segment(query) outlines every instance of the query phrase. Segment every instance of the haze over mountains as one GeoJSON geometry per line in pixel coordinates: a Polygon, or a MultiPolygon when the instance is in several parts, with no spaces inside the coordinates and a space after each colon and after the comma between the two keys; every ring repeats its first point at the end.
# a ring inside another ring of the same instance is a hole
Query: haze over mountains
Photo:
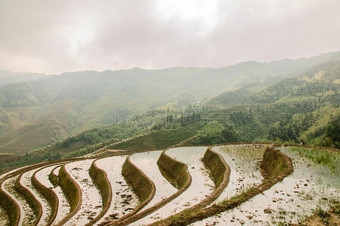
{"type": "MultiPolygon", "coordinates": [[[[269,63],[247,62],[221,68],[185,68],[181,67],[156,70],[148,70],[137,68],[126,70],[97,72],[93,71],[69,72],[58,75],[52,75],[16,73],[0,71],[0,152],[18,154],[50,144],[91,128],[105,126],[111,123],[107,121],[108,115],[117,114],[123,117],[130,114],[143,113],[152,109],[166,109],[183,110],[194,102],[199,101],[209,108],[219,109],[236,105],[259,103],[263,104],[272,103],[283,97],[291,94],[291,92],[274,94],[276,89],[274,83],[281,87],[287,84],[287,89],[297,89],[305,84],[295,82],[309,79],[303,76],[310,70],[317,71],[320,64],[320,71],[324,70],[323,65],[332,62],[338,68],[340,59],[340,52],[333,52],[314,57],[295,60],[285,59],[269,63]],[[279,82],[285,79],[299,76],[301,77],[288,84],[279,82]],[[257,93],[250,98],[249,95],[257,93]]],[[[340,77],[338,73],[325,72],[326,76],[320,75],[318,79],[332,84],[339,81],[340,77]]],[[[315,75],[311,73],[310,79],[315,75]]],[[[332,96],[339,97],[337,93],[332,96]]],[[[338,87],[333,88],[338,91],[338,87]]],[[[115,122],[119,122],[119,118],[115,122]]]]}

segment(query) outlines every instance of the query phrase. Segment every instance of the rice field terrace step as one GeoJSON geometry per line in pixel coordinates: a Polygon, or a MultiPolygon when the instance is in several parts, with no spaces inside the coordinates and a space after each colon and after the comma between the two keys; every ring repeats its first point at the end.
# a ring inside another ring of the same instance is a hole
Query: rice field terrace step
{"type": "Polygon", "coordinates": [[[68,172],[64,164],[60,169],[58,179],[59,177],[59,185],[61,188],[69,204],[70,210],[70,211],[57,225],[59,226],[67,224],[68,221],[77,214],[80,209],[82,205],[82,192],[80,187],[78,184],[72,177],[68,172]]]}
{"type": "MultiPolygon", "coordinates": [[[[17,200],[13,199],[11,195],[5,190],[4,185],[5,181],[9,179],[8,178],[2,177],[0,183],[0,199],[1,209],[2,213],[8,215],[5,217],[6,216],[1,216],[1,220],[2,222],[6,222],[6,225],[18,225],[21,216],[20,207],[16,201],[17,200]]],[[[8,176],[7,174],[6,177],[8,176]]]]}
{"type": "Polygon", "coordinates": [[[239,225],[240,223],[249,224],[264,224],[267,222],[273,224],[285,223],[288,224],[296,224],[304,216],[312,215],[317,208],[326,209],[334,202],[338,202],[340,198],[340,186],[339,175],[335,175],[330,169],[301,156],[297,153],[292,151],[290,147],[279,147],[278,149],[292,159],[294,172],[281,181],[262,193],[254,197],[248,201],[233,209],[213,217],[208,218],[193,225],[211,224],[220,225],[239,225]]]}
{"type": "Polygon", "coordinates": [[[212,150],[221,155],[230,168],[230,176],[228,186],[214,203],[218,203],[226,199],[228,199],[236,195],[238,195],[252,187],[258,186],[262,183],[263,177],[260,170],[260,163],[262,159],[264,153],[266,149],[269,145],[254,145],[242,144],[240,145],[229,145],[212,147],[212,150]]]}
{"type": "Polygon", "coordinates": [[[7,214],[7,213],[4,209],[0,207],[0,225],[9,225],[9,220],[7,214]]]}
{"type": "Polygon", "coordinates": [[[181,162],[187,165],[190,174],[192,178],[191,184],[181,195],[170,202],[158,210],[151,214],[134,223],[135,225],[148,224],[168,217],[194,205],[199,203],[201,201],[214,190],[214,185],[213,181],[209,177],[209,173],[200,159],[203,158],[204,154],[208,147],[180,147],[178,148],[172,148],[166,151],[166,154],[172,158],[181,162]]]}
{"type": "Polygon", "coordinates": [[[177,189],[170,184],[163,176],[160,171],[158,167],[157,162],[162,152],[163,151],[154,151],[150,152],[146,152],[132,155],[130,159],[131,159],[132,163],[133,163],[140,169],[153,181],[156,187],[156,192],[153,199],[143,209],[147,209],[176,193],[178,189],[177,189]]]}
{"type": "Polygon", "coordinates": [[[183,187],[179,190],[171,185],[168,180],[164,178],[158,166],[160,156],[164,154],[163,151],[153,151],[151,152],[146,152],[132,155],[130,159],[132,163],[133,163],[151,180],[152,180],[155,186],[155,193],[151,201],[136,214],[132,216],[125,220],[121,221],[118,225],[124,225],[132,223],[137,224],[134,222],[148,215],[157,210],[180,195],[184,191],[185,191],[188,186],[183,187]]]}
{"type": "Polygon", "coordinates": [[[314,147],[290,146],[276,146],[276,151],[271,144],[262,143],[230,144],[207,147],[200,146],[175,147],[162,151],[153,151],[138,153],[130,156],[124,155],[106,157],[102,154],[108,151],[103,149],[94,154],[102,157],[79,158],[42,163],[24,167],[0,175],[0,225],[143,225],[147,224],[158,225],[235,225],[274,224],[287,223],[296,224],[305,216],[314,214],[316,209],[326,210],[340,201],[340,154],[338,150],[318,149],[314,147]]]}
{"type": "Polygon", "coordinates": [[[43,214],[42,218],[43,222],[42,221],[43,225],[51,225],[52,223],[55,219],[57,214],[58,208],[58,204],[59,204],[57,195],[56,194],[52,189],[52,187],[47,187],[45,186],[37,179],[36,174],[40,172],[42,170],[46,168],[46,166],[39,169],[35,170],[34,171],[30,178],[31,185],[35,188],[36,192],[40,195],[38,195],[42,200],[39,202],[42,204],[43,208],[43,214]],[[44,212],[45,214],[47,216],[44,216],[44,212]]]}
{"type": "Polygon", "coordinates": [[[128,156],[125,161],[122,167],[122,174],[127,182],[132,188],[134,192],[139,198],[139,204],[129,213],[118,220],[110,222],[109,226],[110,225],[127,225],[121,222],[129,221],[131,217],[135,217],[138,212],[142,209],[153,199],[155,194],[156,188],[154,184],[150,178],[141,170],[134,164],[132,162],[130,158],[132,156],[128,156]]]}
{"type": "Polygon", "coordinates": [[[15,188],[15,183],[17,179],[18,179],[20,175],[16,175],[18,176],[11,177],[4,181],[2,185],[2,190],[16,202],[19,207],[20,214],[19,215],[19,220],[18,224],[21,225],[34,225],[34,224],[36,217],[33,212],[32,208],[30,207],[28,202],[26,201],[24,197],[17,192],[15,188]]]}
{"type": "MultiPolygon", "coordinates": [[[[57,224],[65,218],[70,212],[70,206],[60,186],[59,185],[55,186],[53,185],[49,179],[49,177],[50,173],[56,169],[60,169],[60,166],[52,165],[43,168],[37,171],[34,176],[35,176],[36,180],[46,188],[52,190],[54,193],[57,199],[57,203],[54,204],[56,213],[55,219],[52,219],[52,224],[55,225],[57,224]]],[[[54,198],[50,198],[50,200],[52,199],[54,198]]]]}
{"type": "Polygon", "coordinates": [[[90,159],[86,160],[77,161],[69,163],[64,166],[66,171],[76,183],[78,188],[80,188],[81,200],[79,200],[80,204],[80,208],[72,218],[67,221],[65,225],[73,225],[77,224],[84,225],[88,223],[100,213],[102,208],[102,198],[98,189],[95,187],[89,174],[89,170],[94,159],[90,159]]]}
{"type": "MultiPolygon", "coordinates": [[[[25,200],[31,208],[34,215],[35,219],[33,222],[33,225],[38,225],[41,219],[43,210],[42,209],[42,205],[35,195],[35,193],[32,193],[32,189],[28,188],[22,184],[22,180],[26,182],[25,184],[30,185],[31,188],[32,186],[32,184],[30,182],[30,177],[28,180],[29,183],[27,183],[24,177],[24,180],[23,177],[26,173],[23,174],[20,174],[18,178],[16,179],[15,184],[15,189],[21,196],[21,197],[25,199],[25,200]]],[[[31,171],[28,171],[28,173],[31,173],[31,171]]]]}
{"type": "Polygon", "coordinates": [[[100,219],[96,222],[99,224],[110,221],[117,220],[123,216],[128,214],[136,208],[139,202],[138,198],[136,195],[128,185],[125,180],[121,173],[123,165],[126,160],[127,156],[115,156],[99,159],[96,162],[96,166],[104,171],[107,175],[108,180],[109,180],[112,192],[112,201],[108,210],[104,216],[100,219]]]}
{"type": "MultiPolygon", "coordinates": [[[[153,225],[186,225],[191,223],[198,222],[196,224],[201,225],[205,222],[199,222],[205,219],[216,215],[233,209],[243,203],[269,189],[274,185],[280,181],[281,181],[287,176],[292,173],[293,169],[291,161],[289,157],[279,151],[272,148],[267,148],[264,154],[260,165],[264,178],[263,182],[259,185],[231,198],[220,203],[205,208],[197,209],[180,213],[158,222],[154,222],[153,225]]],[[[242,222],[237,223],[241,224],[242,222]]]]}

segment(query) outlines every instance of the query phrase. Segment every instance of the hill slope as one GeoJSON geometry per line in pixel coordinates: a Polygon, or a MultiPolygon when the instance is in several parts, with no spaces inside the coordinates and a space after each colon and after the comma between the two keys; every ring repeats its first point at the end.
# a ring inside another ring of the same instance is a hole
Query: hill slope
{"type": "MultiPolygon", "coordinates": [[[[0,152],[10,152],[23,153],[32,149],[49,144],[68,137],[88,129],[117,123],[124,120],[137,113],[142,113],[155,108],[167,108],[181,110],[196,101],[205,102],[226,91],[233,91],[243,87],[249,87],[250,94],[284,79],[294,76],[311,67],[328,61],[340,59],[340,53],[331,53],[307,59],[291,60],[284,60],[268,63],[247,62],[227,67],[214,69],[210,68],[173,68],[158,70],[145,70],[137,68],[129,70],[96,72],[90,71],[66,73],[59,75],[45,77],[32,82],[18,83],[0,88],[0,133],[1,137],[0,144],[0,152]],[[254,89],[252,84],[256,84],[254,89]]],[[[233,106],[242,102],[242,95],[240,99],[234,98],[233,106]]]]}

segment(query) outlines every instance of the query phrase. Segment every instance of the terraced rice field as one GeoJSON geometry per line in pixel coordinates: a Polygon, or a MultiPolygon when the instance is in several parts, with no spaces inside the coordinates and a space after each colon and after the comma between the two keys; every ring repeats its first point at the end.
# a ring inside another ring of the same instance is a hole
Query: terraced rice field
{"type": "Polygon", "coordinates": [[[101,158],[101,152],[108,154],[103,150],[98,154],[72,160],[38,164],[25,167],[0,175],[0,225],[147,225],[157,223],[164,225],[176,224],[207,225],[272,225],[303,222],[306,216],[314,215],[316,209],[328,210],[340,201],[340,153],[336,150],[299,150],[299,148],[278,146],[274,150],[272,144],[228,144],[210,147],[179,147],[162,150],[137,153],[130,156],[124,155],[106,157],[101,158]],[[319,159],[327,159],[323,161],[311,157],[307,154],[314,151],[320,153],[319,159]]]}
{"type": "Polygon", "coordinates": [[[64,194],[60,186],[54,186],[49,179],[49,176],[51,173],[55,175],[59,175],[60,166],[51,165],[53,166],[44,167],[38,170],[35,176],[40,183],[44,186],[52,190],[56,195],[58,199],[58,206],[56,218],[54,220],[54,224],[56,224],[62,220],[63,218],[67,216],[70,210],[70,207],[64,194]]]}
{"type": "Polygon", "coordinates": [[[47,223],[51,213],[51,208],[48,204],[48,202],[42,195],[39,191],[37,191],[32,183],[31,179],[33,175],[37,170],[38,169],[34,169],[23,174],[20,181],[22,185],[32,193],[42,206],[42,215],[40,220],[37,224],[44,225],[47,223]]]}
{"type": "Polygon", "coordinates": [[[108,180],[109,180],[112,191],[112,201],[108,211],[105,214],[97,223],[107,222],[111,220],[116,220],[132,211],[138,204],[138,198],[133,192],[124,179],[121,173],[121,170],[127,156],[115,156],[96,160],[96,165],[102,170],[106,172],[108,180]]]}
{"type": "Polygon", "coordinates": [[[229,182],[227,187],[215,202],[216,203],[232,197],[241,193],[245,191],[251,187],[261,184],[263,177],[261,174],[259,165],[265,150],[269,145],[249,145],[230,145],[214,147],[213,150],[221,155],[229,166],[231,170],[230,175],[229,182]]]}

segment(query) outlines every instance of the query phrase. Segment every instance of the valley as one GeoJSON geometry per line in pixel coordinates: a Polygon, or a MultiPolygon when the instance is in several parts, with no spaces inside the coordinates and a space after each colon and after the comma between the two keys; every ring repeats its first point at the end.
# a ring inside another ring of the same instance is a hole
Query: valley
{"type": "Polygon", "coordinates": [[[4,225],[229,225],[273,225],[300,224],[311,221],[321,221],[325,225],[339,222],[339,170],[340,88],[340,65],[337,52],[303,60],[271,62],[267,64],[248,62],[220,69],[198,68],[174,68],[152,71],[135,68],[130,70],[97,72],[92,71],[69,73],[56,76],[33,76],[31,80],[20,83],[10,80],[8,85],[0,88],[0,164],[0,222],[4,225]],[[228,85],[234,73],[240,74],[239,79],[228,85]],[[202,78],[209,72],[214,79],[208,81],[202,78]],[[284,72],[278,73],[276,68],[292,67],[284,72]],[[93,75],[97,75],[93,84],[87,82],[93,75]],[[157,82],[148,87],[148,80],[157,82]],[[262,81],[252,80],[253,75],[262,81]]]}

